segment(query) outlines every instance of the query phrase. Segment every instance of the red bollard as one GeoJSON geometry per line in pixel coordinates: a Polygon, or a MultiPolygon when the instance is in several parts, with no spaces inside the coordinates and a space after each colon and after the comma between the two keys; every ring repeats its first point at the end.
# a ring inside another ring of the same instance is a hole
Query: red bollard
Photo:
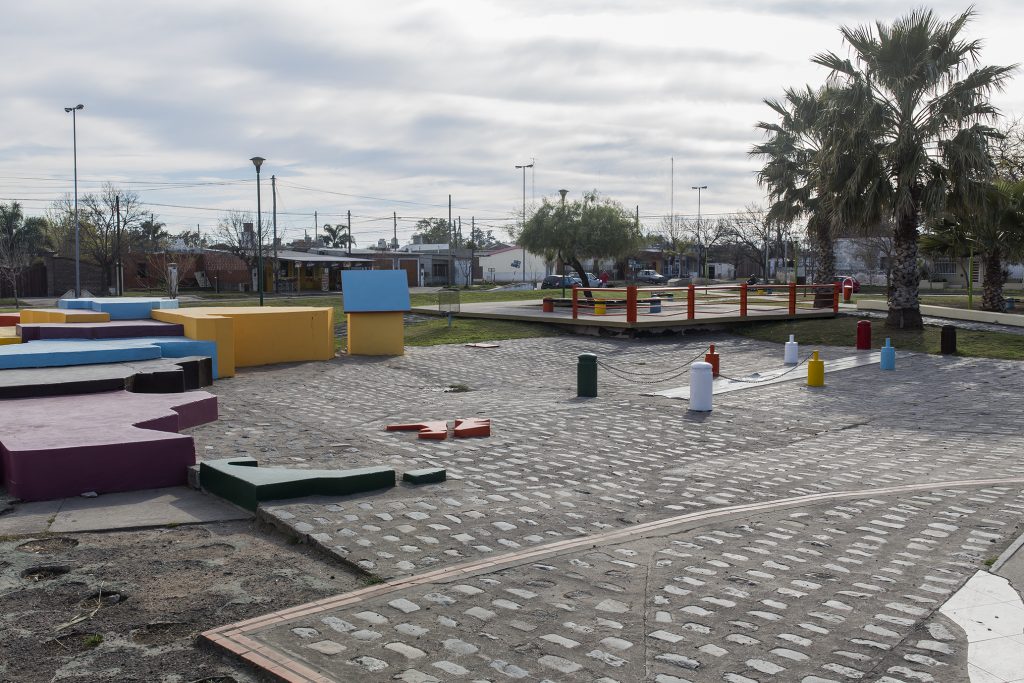
{"type": "Polygon", "coordinates": [[[543,298],[542,311],[548,313],[554,312],[554,306],[552,298],[543,298]]]}
{"type": "Polygon", "coordinates": [[[853,290],[853,286],[850,284],[844,284],[843,289],[843,301],[847,303],[851,302],[852,298],[853,290]]]}
{"type": "Polygon", "coordinates": [[[859,350],[871,350],[871,322],[866,320],[862,320],[857,323],[856,342],[856,348],[859,350]]]}
{"type": "Polygon", "coordinates": [[[714,345],[710,345],[709,350],[705,357],[705,361],[711,365],[713,378],[719,376],[720,356],[717,352],[716,354],[714,345]]]}

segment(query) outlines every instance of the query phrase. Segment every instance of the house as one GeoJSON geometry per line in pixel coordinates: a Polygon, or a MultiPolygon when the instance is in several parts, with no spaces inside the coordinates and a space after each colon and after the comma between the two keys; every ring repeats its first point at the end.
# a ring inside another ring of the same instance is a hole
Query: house
{"type": "Polygon", "coordinates": [[[523,248],[516,246],[503,246],[493,250],[481,250],[479,258],[480,278],[486,282],[498,283],[531,282],[538,282],[548,275],[554,272],[555,264],[541,255],[530,252],[525,252],[525,262],[523,248]]]}

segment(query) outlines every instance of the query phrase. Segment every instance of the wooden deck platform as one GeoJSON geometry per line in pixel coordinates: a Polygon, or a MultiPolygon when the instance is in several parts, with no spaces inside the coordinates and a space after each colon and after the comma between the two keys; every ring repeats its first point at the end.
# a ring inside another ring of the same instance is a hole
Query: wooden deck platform
{"type": "MultiPolygon", "coordinates": [[[[749,302],[746,317],[741,317],[735,304],[701,303],[696,307],[694,319],[688,318],[685,300],[666,305],[660,313],[641,312],[636,323],[627,322],[624,308],[611,308],[607,314],[595,315],[590,308],[581,308],[577,318],[573,319],[571,307],[555,307],[554,312],[543,312],[542,300],[534,300],[476,303],[463,303],[454,317],[508,320],[543,323],[578,328],[598,328],[622,332],[643,330],[648,332],[673,331],[732,323],[836,317],[832,308],[797,307],[795,315],[790,315],[787,307],[771,303],[749,302]]],[[[436,306],[413,308],[411,312],[434,315],[447,315],[436,306]]]]}

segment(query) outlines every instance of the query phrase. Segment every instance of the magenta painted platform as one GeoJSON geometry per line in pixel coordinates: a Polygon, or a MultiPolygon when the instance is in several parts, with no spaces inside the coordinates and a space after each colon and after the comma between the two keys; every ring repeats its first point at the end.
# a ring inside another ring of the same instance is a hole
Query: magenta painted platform
{"type": "Polygon", "coordinates": [[[217,420],[217,397],[203,390],[181,394],[138,394],[125,392],[10,400],[0,402],[4,426],[0,434],[0,459],[4,484],[9,494],[26,501],[46,500],[78,495],[91,491],[103,493],[183,485],[187,482],[187,468],[196,463],[193,438],[177,431],[217,420]]]}
{"type": "Polygon", "coordinates": [[[167,323],[151,320],[130,320],[99,323],[28,323],[17,325],[18,334],[24,342],[48,339],[117,339],[147,337],[165,337],[184,336],[183,324],[167,323]]]}

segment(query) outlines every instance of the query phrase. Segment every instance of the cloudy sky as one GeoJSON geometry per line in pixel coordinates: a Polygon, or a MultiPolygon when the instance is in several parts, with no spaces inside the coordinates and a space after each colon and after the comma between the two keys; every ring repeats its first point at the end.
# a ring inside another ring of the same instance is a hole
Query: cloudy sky
{"type": "MultiPolygon", "coordinates": [[[[62,107],[85,104],[77,119],[80,192],[92,191],[108,180],[134,191],[171,230],[211,230],[227,209],[255,210],[254,155],[264,156],[263,209],[271,210],[270,175],[278,178],[278,225],[286,240],[312,231],[316,210],[319,224],[341,222],[349,210],[359,247],[392,235],[392,213],[398,214],[398,238],[406,242],[418,217],[445,216],[450,193],[454,215],[500,231],[522,209],[524,176],[514,165],[536,163],[525,175],[527,204],[566,188],[572,197],[593,188],[639,210],[646,225],[654,229],[661,214],[696,214],[697,194],[690,186],[706,184],[701,207],[705,214],[725,213],[763,199],[747,150],[760,139],[753,125],[770,114],[761,99],[778,96],[786,86],[821,82],[826,74],[808,61],[815,51],[844,50],[836,27],[895,17],[917,5],[881,0],[515,0],[288,0],[179,0],[163,3],[78,0],[6,2],[0,32],[0,93],[0,202],[18,198],[32,215],[72,188],[72,121],[62,107]]],[[[1024,17],[1024,5],[1011,1],[981,0],[968,35],[985,39],[983,62],[1008,65],[1022,60],[1018,31],[1024,17]]],[[[994,100],[1008,114],[1024,114],[1023,74],[994,100]]],[[[943,1],[930,4],[943,18],[964,10],[967,4],[943,1]]]]}

